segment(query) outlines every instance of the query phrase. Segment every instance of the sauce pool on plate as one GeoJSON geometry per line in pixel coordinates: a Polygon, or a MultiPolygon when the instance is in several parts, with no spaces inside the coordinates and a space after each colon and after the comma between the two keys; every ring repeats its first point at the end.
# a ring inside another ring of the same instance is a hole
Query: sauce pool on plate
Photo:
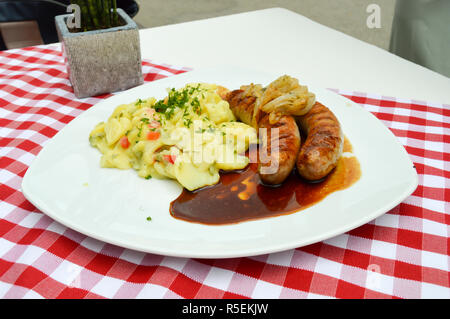
{"type": "MultiPolygon", "coordinates": [[[[221,173],[219,184],[193,191],[183,190],[180,196],[170,204],[170,212],[173,217],[187,221],[211,225],[222,225],[294,213],[304,209],[320,201],[331,193],[347,188],[355,183],[361,176],[360,164],[355,156],[341,156],[337,166],[326,178],[318,182],[309,182],[304,180],[296,174],[295,169],[282,185],[275,187],[267,186],[262,183],[257,172],[257,163],[251,163],[245,169],[238,172],[221,173]]],[[[344,152],[352,153],[352,146],[345,137],[344,152]]]]}

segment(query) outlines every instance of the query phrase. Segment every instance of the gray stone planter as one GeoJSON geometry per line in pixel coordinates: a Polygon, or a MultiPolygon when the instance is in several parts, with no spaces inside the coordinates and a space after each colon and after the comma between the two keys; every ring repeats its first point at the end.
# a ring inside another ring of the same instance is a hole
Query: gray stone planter
{"type": "Polygon", "coordinates": [[[137,25],[123,10],[117,9],[120,17],[126,25],[101,30],[73,33],[69,31],[65,21],[71,14],[56,16],[55,20],[59,38],[62,44],[63,52],[70,80],[77,98],[83,98],[127,89],[143,83],[139,35],[137,25]]]}

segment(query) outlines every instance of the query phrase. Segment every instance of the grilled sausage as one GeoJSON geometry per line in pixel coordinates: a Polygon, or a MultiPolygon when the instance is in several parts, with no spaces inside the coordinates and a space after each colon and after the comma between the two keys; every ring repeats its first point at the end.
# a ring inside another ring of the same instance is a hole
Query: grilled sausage
{"type": "Polygon", "coordinates": [[[295,165],[300,146],[300,136],[298,127],[294,118],[288,115],[280,117],[274,124],[270,124],[269,117],[267,113],[259,122],[259,128],[267,128],[267,133],[262,135],[261,142],[263,149],[267,151],[267,158],[259,162],[258,170],[260,178],[265,184],[274,185],[281,184],[291,173],[295,165]],[[278,134],[275,134],[276,131],[272,129],[278,129],[278,134]],[[275,145],[278,141],[278,147],[275,145]]]}
{"type": "Polygon", "coordinates": [[[230,104],[230,108],[237,119],[246,124],[252,126],[256,129],[258,128],[254,126],[253,120],[254,104],[257,98],[251,95],[245,95],[243,90],[234,90],[227,93],[223,98],[225,100],[230,104]]]}
{"type": "Polygon", "coordinates": [[[239,120],[258,129],[262,128],[266,130],[266,134],[260,135],[261,140],[260,147],[263,147],[266,153],[265,159],[260,159],[258,167],[258,172],[261,179],[265,184],[274,185],[280,184],[287,178],[294,168],[296,159],[300,148],[300,136],[297,124],[292,116],[282,116],[273,124],[269,119],[269,114],[261,112],[253,120],[253,115],[256,99],[255,95],[246,96],[243,90],[235,90],[228,93],[225,98],[228,102],[233,113],[239,120]],[[278,139],[278,148],[271,149],[275,142],[276,143],[275,139],[278,139]],[[278,129],[278,135],[275,131],[271,129],[278,129]]]}
{"type": "Polygon", "coordinates": [[[343,150],[343,134],[339,122],[333,113],[325,106],[317,102],[306,115],[297,118],[297,122],[306,135],[306,139],[301,148],[297,160],[297,172],[304,178],[312,181],[322,179],[334,169],[343,150]]]}

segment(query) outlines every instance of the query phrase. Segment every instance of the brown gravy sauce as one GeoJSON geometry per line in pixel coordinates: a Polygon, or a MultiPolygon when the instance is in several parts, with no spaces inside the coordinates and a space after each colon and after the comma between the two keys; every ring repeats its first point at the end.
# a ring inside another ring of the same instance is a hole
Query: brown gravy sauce
{"type": "MultiPolygon", "coordinates": [[[[238,172],[222,173],[218,184],[193,191],[183,190],[180,196],[170,204],[170,212],[173,217],[191,222],[213,225],[219,225],[236,223],[244,221],[290,214],[306,208],[320,201],[331,193],[348,188],[360,178],[361,174],[359,161],[354,157],[341,157],[336,168],[325,179],[314,183],[303,180],[294,170],[281,186],[273,187],[263,185],[257,172],[257,163],[251,163],[244,169],[238,172]]],[[[352,146],[346,137],[344,143],[344,152],[352,152],[352,146]]]]}
{"type": "Polygon", "coordinates": [[[343,153],[353,153],[353,147],[352,145],[346,136],[344,136],[344,142],[343,149],[343,153]]]}

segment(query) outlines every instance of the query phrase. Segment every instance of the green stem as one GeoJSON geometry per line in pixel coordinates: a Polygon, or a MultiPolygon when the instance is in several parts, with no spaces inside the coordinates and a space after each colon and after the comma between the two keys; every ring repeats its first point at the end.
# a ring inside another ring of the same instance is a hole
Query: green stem
{"type": "Polygon", "coordinates": [[[98,17],[98,12],[95,0],[85,0],[87,1],[90,15],[92,18],[94,29],[100,29],[100,23],[98,17]]]}
{"type": "Polygon", "coordinates": [[[105,1],[103,0],[97,0],[99,13],[99,18],[101,22],[103,28],[107,27],[106,26],[106,18],[104,13],[104,9],[105,1]]]}
{"type": "Polygon", "coordinates": [[[99,29],[103,28],[102,27],[103,22],[102,21],[102,17],[101,12],[102,12],[100,0],[94,0],[94,2],[97,14],[96,15],[97,18],[99,22],[99,29]]]}
{"type": "Polygon", "coordinates": [[[93,29],[94,27],[91,15],[90,16],[87,0],[79,0],[77,1],[81,9],[81,18],[82,24],[84,27],[83,31],[88,31],[93,29]]]}
{"type": "Polygon", "coordinates": [[[113,4],[113,26],[118,26],[118,17],[117,8],[117,4],[116,0],[112,0],[113,4]]]}
{"type": "Polygon", "coordinates": [[[73,4],[79,5],[81,10],[81,28],[79,31],[97,30],[105,28],[109,28],[119,26],[119,16],[117,10],[117,0],[70,0],[70,3],[73,4]]]}
{"type": "Polygon", "coordinates": [[[105,24],[107,28],[110,28],[111,26],[110,13],[111,9],[110,2],[109,0],[104,0],[104,8],[105,24]]]}
{"type": "Polygon", "coordinates": [[[87,2],[87,6],[89,14],[91,17],[92,21],[92,25],[94,29],[98,29],[98,28],[100,24],[98,20],[97,9],[95,5],[95,0],[84,0],[87,2]]]}

